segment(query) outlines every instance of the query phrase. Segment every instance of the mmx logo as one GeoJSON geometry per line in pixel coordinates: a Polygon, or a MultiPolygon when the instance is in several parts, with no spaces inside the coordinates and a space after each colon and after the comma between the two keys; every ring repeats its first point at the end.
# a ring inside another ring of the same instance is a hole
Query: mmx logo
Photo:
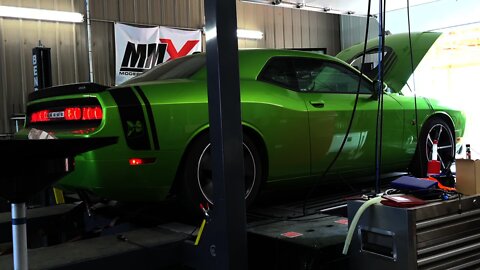
{"type": "Polygon", "coordinates": [[[135,44],[131,42],[128,42],[125,51],[121,66],[120,71],[138,72],[142,72],[149,69],[158,64],[163,62],[166,50],[167,44],[161,43],[139,44],[135,44]]]}
{"type": "Polygon", "coordinates": [[[160,43],[138,44],[127,42],[125,51],[120,70],[120,75],[131,75],[128,73],[133,72],[140,73],[150,69],[154,66],[162,63],[167,51],[170,56],[170,58],[166,61],[187,55],[197,44],[199,40],[188,40],[178,52],[171,39],[160,39],[160,43]]]}

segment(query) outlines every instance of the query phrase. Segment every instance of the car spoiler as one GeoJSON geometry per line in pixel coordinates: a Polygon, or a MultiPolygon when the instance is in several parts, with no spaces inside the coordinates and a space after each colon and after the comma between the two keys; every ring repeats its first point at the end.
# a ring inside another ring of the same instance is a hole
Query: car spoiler
{"type": "Polygon", "coordinates": [[[79,83],[56,86],[46,88],[33,92],[28,95],[28,102],[40,99],[51,97],[67,95],[76,94],[96,93],[104,91],[110,87],[103,85],[95,83],[90,83],[79,83]]]}

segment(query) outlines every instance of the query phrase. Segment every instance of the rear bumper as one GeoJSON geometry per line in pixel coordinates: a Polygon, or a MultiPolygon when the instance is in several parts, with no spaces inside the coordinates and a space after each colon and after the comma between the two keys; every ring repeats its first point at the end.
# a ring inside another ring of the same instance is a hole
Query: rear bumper
{"type": "Polygon", "coordinates": [[[111,160],[103,160],[87,159],[82,155],[76,157],[75,162],[75,170],[71,173],[63,178],[57,185],[61,188],[69,190],[87,190],[101,197],[123,201],[139,202],[156,201],[161,201],[166,199],[170,192],[170,190],[175,178],[177,166],[172,164],[171,155],[166,155],[155,156],[155,163],[136,166],[130,166],[127,158],[111,160]]]}

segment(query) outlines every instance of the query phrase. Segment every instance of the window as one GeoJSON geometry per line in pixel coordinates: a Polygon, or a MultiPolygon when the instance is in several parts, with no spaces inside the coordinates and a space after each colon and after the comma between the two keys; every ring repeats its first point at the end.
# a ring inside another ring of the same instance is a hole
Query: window
{"type": "MultiPolygon", "coordinates": [[[[314,58],[302,57],[273,57],[266,65],[259,77],[260,80],[276,84],[296,91],[305,92],[349,93],[356,93],[357,91],[360,75],[352,70],[337,63],[314,58]]],[[[361,77],[360,93],[364,94],[368,94],[372,93],[373,84],[361,77]]]]}
{"type": "Polygon", "coordinates": [[[154,67],[150,70],[143,73],[121,84],[124,85],[134,83],[154,81],[172,79],[186,79],[192,76],[205,66],[206,59],[205,58],[205,54],[197,54],[179,58],[160,64],[154,67]]]}
{"type": "Polygon", "coordinates": [[[372,84],[365,79],[361,78],[359,74],[337,63],[318,59],[300,58],[295,58],[294,65],[298,80],[299,90],[303,92],[315,92],[338,93],[350,93],[355,94],[357,90],[360,78],[361,79],[360,88],[360,93],[364,94],[368,94],[372,93],[372,84]]]}
{"type": "Polygon", "coordinates": [[[273,83],[290,89],[297,90],[297,79],[294,70],[293,71],[292,58],[290,57],[275,57],[270,59],[266,65],[266,66],[262,71],[259,77],[259,81],[260,80],[273,83]]]}

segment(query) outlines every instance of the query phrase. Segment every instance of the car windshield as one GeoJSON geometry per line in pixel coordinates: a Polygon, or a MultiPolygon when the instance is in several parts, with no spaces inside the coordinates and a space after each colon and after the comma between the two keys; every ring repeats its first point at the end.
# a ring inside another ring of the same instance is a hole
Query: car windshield
{"type": "Polygon", "coordinates": [[[196,73],[205,66],[205,54],[196,54],[175,59],[161,64],[156,66],[150,70],[143,73],[133,78],[122,83],[121,85],[125,85],[135,83],[154,81],[172,79],[184,79],[189,78],[196,73]]]}

